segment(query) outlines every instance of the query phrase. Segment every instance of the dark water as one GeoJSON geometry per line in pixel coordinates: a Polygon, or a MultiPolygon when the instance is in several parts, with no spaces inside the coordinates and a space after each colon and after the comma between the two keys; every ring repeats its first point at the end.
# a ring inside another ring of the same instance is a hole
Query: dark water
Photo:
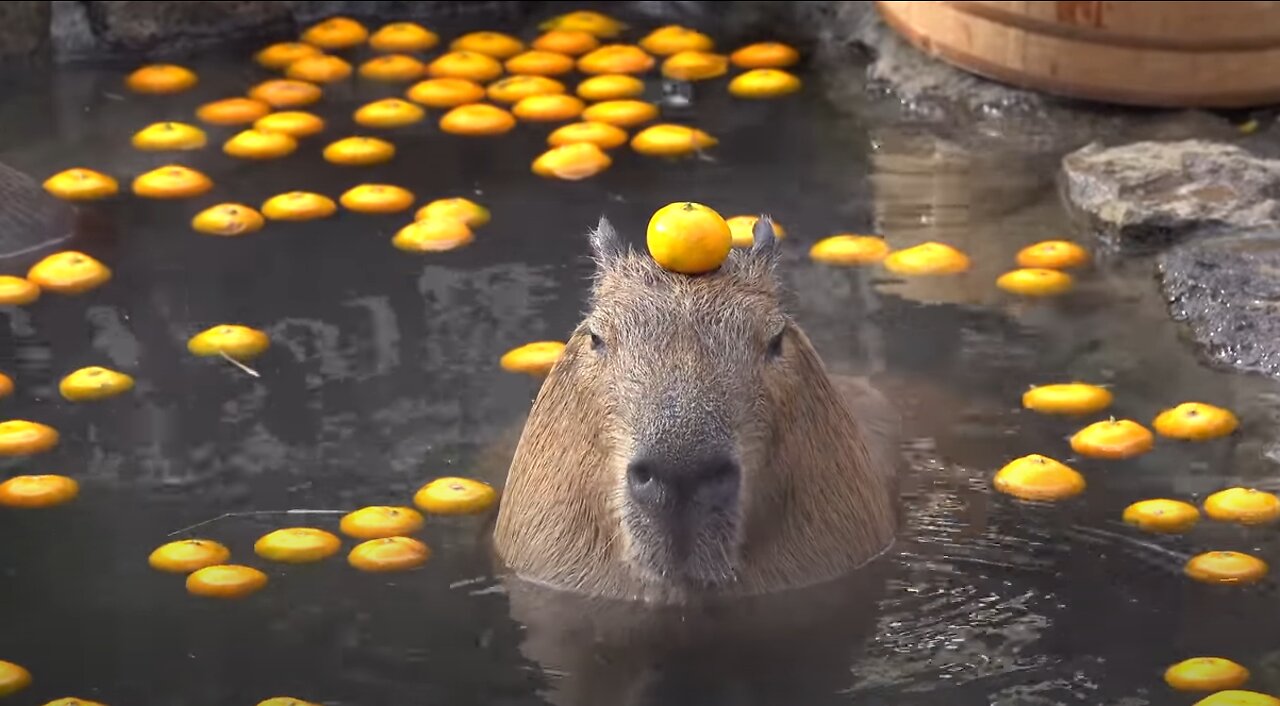
{"type": "MultiPolygon", "coordinates": [[[[0,511],[0,657],[29,667],[37,684],[5,703],[36,704],[68,694],[112,704],[249,704],[284,693],[326,704],[1191,704],[1161,683],[1164,666],[1192,655],[1227,655],[1254,669],[1253,689],[1280,691],[1274,584],[1228,589],[1191,584],[1179,572],[1190,553],[1238,548],[1280,563],[1276,532],[1205,523],[1185,537],[1141,536],[1118,523],[1124,505],[1148,497],[1196,498],[1235,483],[1280,490],[1264,450],[1274,430],[1275,384],[1207,370],[1166,319],[1148,261],[1104,261],[1061,300],[1031,304],[1001,295],[992,283],[1021,246],[1048,237],[1089,237],[1070,226],[1052,189],[1053,156],[958,150],[918,126],[839,114],[812,89],[785,101],[743,104],[726,96],[723,79],[698,86],[693,122],[721,139],[710,160],[661,161],[617,151],[612,169],[584,183],[550,182],[528,173],[549,128],[525,125],[501,139],[468,140],[441,134],[433,121],[391,132],[400,154],[386,166],[341,169],[320,160],[322,144],[356,132],[348,116],[358,104],[396,91],[356,80],[331,90],[318,108],[330,127],[286,160],[235,162],[217,149],[233,128],[209,128],[210,148],[173,157],[135,152],[128,137],[150,121],[188,120],[200,102],[240,93],[265,75],[241,52],[189,62],[202,79],[191,94],[157,99],[124,95],[120,81],[132,64],[0,76],[0,159],[39,178],[73,165],[101,169],[122,180],[173,159],[209,173],[218,188],[192,201],[168,203],[125,198],[83,210],[74,246],[108,263],[116,274],[110,285],[74,299],[47,294],[35,307],[0,310],[0,369],[16,379],[20,392],[0,403],[0,418],[26,418],[58,427],[63,441],[51,454],[0,463],[0,474],[60,472],[80,479],[83,495],[69,506],[37,512],[0,511]],[[245,601],[211,602],[186,595],[180,578],[149,570],[146,555],[180,529],[228,513],[350,509],[369,504],[406,504],[415,489],[437,475],[470,475],[501,484],[505,448],[537,388],[535,381],[498,370],[499,355],[529,340],[564,338],[585,306],[585,231],[604,213],[637,245],[653,209],[686,198],[708,203],[727,215],[767,210],[788,229],[785,268],[793,310],[833,369],[874,374],[904,407],[909,438],[903,537],[883,563],[883,586],[813,613],[816,603],[764,610],[799,621],[766,639],[686,645],[663,627],[716,616],[654,617],[655,637],[617,639],[579,626],[580,609],[508,596],[481,547],[479,521],[432,519],[423,536],[436,553],[423,570],[385,577],[359,574],[338,558],[304,568],[267,565],[252,555],[253,539],[279,526],[306,524],[336,530],[337,515],[245,514],[206,524],[195,533],[228,543],[235,559],[270,573],[269,588],[245,601]],[[237,200],[256,205],[272,194],[302,188],[336,196],[361,181],[400,184],[425,200],[464,194],[486,204],[494,215],[469,248],[423,257],[398,252],[388,242],[408,216],[339,215],[313,224],[277,224],[239,240],[204,237],[189,230],[189,217],[211,203],[237,200]],[[1018,409],[1026,386],[1070,378],[1113,384],[1116,414],[1147,423],[1163,407],[1192,398],[1231,407],[1244,421],[1237,437],[1196,446],[1166,443],[1136,461],[1102,462],[1073,457],[1064,439],[1082,424],[1033,416],[1018,409]],[[976,262],[970,274],[942,279],[890,282],[875,270],[837,270],[808,262],[807,246],[830,233],[885,232],[896,247],[936,238],[966,249],[976,262]],[[1005,461],[1032,452],[1055,456],[1086,473],[1086,495],[1056,507],[1022,505],[990,492],[989,477],[1005,461]],[[255,379],[220,361],[192,358],[184,348],[189,335],[223,321],[261,327],[274,342],[255,379]],[[62,375],[91,363],[117,368],[137,377],[135,393],[95,405],[71,405],[55,392],[62,375]]],[[[0,273],[25,272],[30,259],[0,261],[0,273]]]]}

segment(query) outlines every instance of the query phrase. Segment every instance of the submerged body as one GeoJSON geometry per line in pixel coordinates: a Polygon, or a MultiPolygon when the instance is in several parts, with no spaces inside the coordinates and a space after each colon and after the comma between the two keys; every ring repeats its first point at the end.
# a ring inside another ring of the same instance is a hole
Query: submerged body
{"type": "Polygon", "coordinates": [[[512,462],[494,533],[496,554],[517,577],[561,590],[603,598],[678,603],[701,597],[757,595],[816,584],[843,576],[882,553],[893,540],[895,525],[896,418],[889,404],[864,381],[830,377],[806,336],[781,308],[775,275],[776,249],[771,222],[760,219],[753,249],[735,253],[717,271],[695,277],[663,271],[647,256],[624,250],[606,221],[592,235],[599,266],[591,311],[575,331],[537,396],[512,462]]]}

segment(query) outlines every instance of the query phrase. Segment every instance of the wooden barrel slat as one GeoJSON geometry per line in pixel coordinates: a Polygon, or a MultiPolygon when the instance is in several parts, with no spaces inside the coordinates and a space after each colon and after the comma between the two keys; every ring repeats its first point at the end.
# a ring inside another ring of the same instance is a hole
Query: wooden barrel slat
{"type": "Polygon", "coordinates": [[[952,2],[975,14],[988,13],[1034,24],[1076,28],[1086,33],[1125,36],[1165,46],[1244,48],[1280,44],[1280,2],[1201,1],[1157,2],[1131,1],[1109,2],[1015,2],[996,0],[974,0],[966,2],[952,2]]]}
{"type": "Polygon", "coordinates": [[[877,7],[888,24],[923,51],[971,72],[1011,84],[1072,97],[1133,105],[1168,107],[1243,107],[1280,102],[1280,2],[1159,3],[1155,2],[971,2],[879,0],[877,7]],[[1187,4],[1187,15],[1174,21],[1169,15],[1187,4]]]}

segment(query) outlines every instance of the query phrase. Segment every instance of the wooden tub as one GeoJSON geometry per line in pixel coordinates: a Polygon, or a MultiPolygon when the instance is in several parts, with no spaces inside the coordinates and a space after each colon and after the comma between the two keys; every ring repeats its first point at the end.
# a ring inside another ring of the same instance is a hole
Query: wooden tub
{"type": "Polygon", "coordinates": [[[1280,2],[1100,2],[882,1],[875,3],[886,22],[919,49],[967,71],[1013,85],[1071,97],[1138,106],[1236,108],[1280,103],[1280,2]]]}

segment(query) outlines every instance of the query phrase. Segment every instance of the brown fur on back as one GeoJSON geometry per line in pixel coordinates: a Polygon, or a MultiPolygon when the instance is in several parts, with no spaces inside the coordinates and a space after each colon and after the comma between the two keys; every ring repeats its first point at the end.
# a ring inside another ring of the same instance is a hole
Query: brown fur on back
{"type": "MultiPolygon", "coordinates": [[[[804,332],[787,320],[787,353],[779,369],[771,369],[759,393],[762,420],[750,429],[735,429],[755,468],[744,481],[744,517],[734,579],[717,591],[725,595],[755,595],[810,585],[839,577],[875,557],[891,543],[895,526],[893,487],[896,425],[889,404],[865,383],[832,381],[804,332]]],[[[619,492],[612,473],[632,450],[620,443],[611,391],[602,394],[591,374],[592,338],[583,324],[569,340],[563,356],[545,380],[534,403],[512,461],[494,531],[494,545],[500,559],[521,578],[566,590],[600,597],[678,602],[693,599],[686,588],[645,577],[626,561],[626,538],[617,515],[619,492]]],[[[771,265],[746,252],[735,252],[720,272],[693,278],[661,271],[647,257],[629,252],[604,269],[595,289],[596,317],[631,308],[653,315],[646,307],[687,308],[687,319],[710,328],[721,326],[743,339],[733,307],[777,308],[771,265]]],[[[680,346],[679,330],[667,339],[646,340],[647,355],[668,357],[677,362],[661,362],[680,379],[726,374],[732,384],[738,351],[727,351],[725,360],[702,362],[680,346]],[[715,369],[682,369],[685,364],[715,365],[715,369]]],[[[683,401],[683,414],[704,404],[712,418],[721,413],[702,400],[683,401]]]]}

